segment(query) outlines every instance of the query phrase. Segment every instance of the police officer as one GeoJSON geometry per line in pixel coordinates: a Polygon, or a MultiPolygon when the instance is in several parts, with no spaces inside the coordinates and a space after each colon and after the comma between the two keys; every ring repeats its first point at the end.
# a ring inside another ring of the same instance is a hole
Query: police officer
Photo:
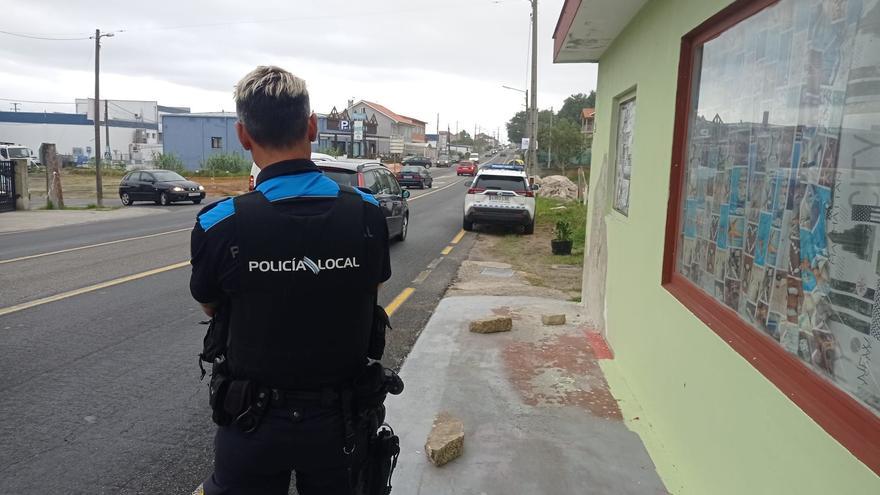
{"type": "Polygon", "coordinates": [[[245,76],[235,87],[238,138],[260,169],[254,192],[209,205],[200,212],[191,237],[192,264],[191,293],[209,316],[228,317],[229,333],[223,369],[212,380],[212,405],[221,425],[216,432],[214,472],[203,484],[206,494],[287,494],[293,470],[300,495],[353,494],[352,477],[363,457],[370,428],[363,428],[358,411],[352,412],[351,384],[362,374],[367,362],[378,287],[390,277],[387,225],[374,197],[356,189],[338,185],[310,162],[311,144],[317,137],[317,118],[311,111],[305,81],[280,68],[261,66],[245,76]]]}

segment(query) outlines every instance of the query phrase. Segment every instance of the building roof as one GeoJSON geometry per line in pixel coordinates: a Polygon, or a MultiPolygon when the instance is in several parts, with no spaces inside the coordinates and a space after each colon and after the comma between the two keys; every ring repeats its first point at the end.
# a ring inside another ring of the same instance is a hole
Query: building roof
{"type": "Polygon", "coordinates": [[[425,125],[428,123],[414,118],[401,115],[400,116],[400,117],[406,120],[408,124],[419,125],[417,124],[425,125]]]}
{"type": "Polygon", "coordinates": [[[234,112],[202,112],[198,113],[174,114],[169,114],[163,115],[163,118],[191,117],[212,118],[237,118],[237,114],[234,112]]]}
{"type": "MultiPolygon", "coordinates": [[[[57,113],[35,112],[0,112],[0,123],[39,124],[82,125],[86,125],[93,126],[95,122],[83,114],[57,113]]],[[[141,122],[110,119],[109,122],[110,127],[119,127],[139,129],[158,129],[158,124],[153,122],[141,122]]]]}
{"type": "Polygon", "coordinates": [[[583,108],[581,114],[582,119],[584,119],[591,118],[595,116],[595,109],[593,108],[583,108]]]}
{"type": "Polygon", "coordinates": [[[601,56],[648,0],[565,0],[553,34],[554,43],[553,56],[554,63],[598,62],[601,56]]]}
{"type": "Polygon", "coordinates": [[[426,124],[426,122],[416,119],[398,114],[389,109],[383,105],[365,100],[362,100],[357,103],[362,103],[368,106],[390,118],[396,122],[409,124],[411,125],[426,124]]]}
{"type": "Polygon", "coordinates": [[[157,109],[159,112],[172,113],[190,113],[191,111],[190,107],[175,107],[169,106],[157,105],[157,109]]]}

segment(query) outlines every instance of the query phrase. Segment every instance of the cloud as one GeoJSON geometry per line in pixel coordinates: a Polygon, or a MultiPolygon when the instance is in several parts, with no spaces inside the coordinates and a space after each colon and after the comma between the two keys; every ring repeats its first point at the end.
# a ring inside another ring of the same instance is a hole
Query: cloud
{"type": "MultiPolygon", "coordinates": [[[[184,105],[200,111],[232,109],[231,88],[241,76],[258,64],[278,64],[308,80],[315,111],[326,112],[353,97],[380,102],[396,111],[428,122],[431,133],[439,111],[442,130],[456,125],[473,133],[474,123],[492,133],[521,108],[522,94],[500,88],[502,84],[523,88],[528,84],[529,6],[525,0],[451,0],[436,2],[409,0],[379,0],[367,3],[338,0],[273,0],[190,2],[164,0],[142,3],[89,0],[80,1],[44,0],[37,2],[0,1],[4,16],[0,29],[56,37],[90,36],[96,23],[105,31],[124,30],[102,41],[102,96],[110,98],[156,100],[165,105],[184,105]]],[[[93,41],[42,41],[0,35],[0,62],[8,69],[0,84],[0,97],[42,101],[68,101],[93,95],[93,41]]],[[[552,31],[564,0],[542,0],[539,13],[539,107],[560,106],[567,95],[595,89],[596,67],[584,64],[552,65],[552,31]]],[[[72,105],[24,104],[26,110],[70,111],[72,105]]]]}

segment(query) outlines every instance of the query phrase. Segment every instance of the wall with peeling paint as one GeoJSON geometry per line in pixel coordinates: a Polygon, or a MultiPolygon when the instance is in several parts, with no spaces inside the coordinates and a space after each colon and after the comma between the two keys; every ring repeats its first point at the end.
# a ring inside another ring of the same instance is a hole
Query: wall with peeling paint
{"type": "MultiPolygon", "coordinates": [[[[679,52],[681,36],[730,3],[726,0],[656,0],[646,5],[600,59],[593,157],[609,157],[614,126],[613,118],[614,98],[635,89],[637,102],[629,216],[625,217],[603,203],[605,215],[591,215],[588,238],[598,230],[594,222],[603,222],[607,238],[606,335],[615,353],[615,366],[638,400],[656,438],[646,442],[658,468],[672,493],[698,495],[880,493],[880,479],[832,438],[739,355],[660,286],[679,52]]],[[[593,175],[610,179],[591,183],[590,198],[610,197],[614,194],[597,194],[597,189],[610,187],[615,173],[611,170],[593,175]]]]}

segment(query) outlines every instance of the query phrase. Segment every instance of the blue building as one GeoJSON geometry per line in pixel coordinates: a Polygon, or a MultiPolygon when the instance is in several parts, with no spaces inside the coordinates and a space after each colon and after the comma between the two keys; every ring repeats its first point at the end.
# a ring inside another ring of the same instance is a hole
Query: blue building
{"type": "MultiPolygon", "coordinates": [[[[164,115],[163,120],[163,152],[167,154],[173,154],[182,160],[187,169],[194,170],[202,168],[202,164],[211,156],[217,154],[237,154],[247,157],[251,155],[241,146],[234,127],[238,116],[233,112],[212,112],[175,115],[164,115]]],[[[326,116],[319,116],[319,128],[326,128],[326,116]]],[[[312,143],[312,151],[317,151],[320,143],[312,143]]]]}

